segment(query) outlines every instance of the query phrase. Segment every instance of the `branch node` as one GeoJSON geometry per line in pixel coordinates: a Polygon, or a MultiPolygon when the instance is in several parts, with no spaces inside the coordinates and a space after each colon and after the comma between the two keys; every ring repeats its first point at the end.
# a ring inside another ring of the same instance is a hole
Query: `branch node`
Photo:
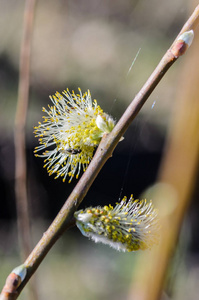
{"type": "Polygon", "coordinates": [[[194,36],[194,31],[192,30],[188,31],[187,31],[180,35],[174,44],[171,50],[172,54],[177,58],[180,56],[182,56],[190,46],[192,43],[194,36]]]}

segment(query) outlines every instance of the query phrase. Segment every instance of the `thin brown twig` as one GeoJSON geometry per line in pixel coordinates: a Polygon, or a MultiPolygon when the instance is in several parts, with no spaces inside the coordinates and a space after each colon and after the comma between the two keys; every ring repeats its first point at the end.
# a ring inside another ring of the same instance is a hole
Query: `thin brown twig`
{"type": "MultiPolygon", "coordinates": [[[[159,177],[159,181],[170,185],[176,191],[176,207],[170,216],[165,216],[163,222],[167,224],[163,229],[163,235],[167,229],[164,241],[160,245],[159,253],[157,253],[156,259],[161,258],[162,264],[157,265],[157,261],[154,266],[154,271],[156,267],[158,277],[157,284],[159,283],[159,288],[158,288],[152,292],[153,285],[151,288],[151,297],[149,298],[149,294],[145,299],[159,299],[161,292],[161,288],[164,282],[165,274],[169,262],[174,250],[174,246],[178,237],[186,213],[191,201],[198,171],[199,135],[197,134],[199,127],[199,114],[198,91],[199,93],[198,82],[199,77],[198,66],[199,35],[197,35],[191,57],[187,57],[186,65],[179,76],[180,76],[180,87],[177,94],[177,102],[178,108],[174,114],[170,132],[167,143],[167,150],[161,164],[159,177]],[[187,69],[193,71],[189,73],[189,78],[187,78],[187,69]]],[[[199,5],[198,7],[198,14],[199,12],[199,5]]]]}
{"type": "MultiPolygon", "coordinates": [[[[48,252],[63,232],[71,226],[71,218],[74,212],[83,199],[97,175],[105,163],[111,156],[120,139],[123,135],[152,92],[166,72],[177,59],[178,57],[173,54],[172,50],[175,45],[175,43],[165,54],[152,74],[139,92],[129,106],[111,133],[104,136],[97,150],[95,155],[88,168],[79,181],[57,216],[49,228],[45,233],[25,262],[25,265],[27,269],[27,276],[17,290],[19,294],[38,267],[48,252]]],[[[198,23],[198,18],[193,14],[187,21],[189,25],[186,27],[186,31],[193,27],[196,22],[198,23]]]]}
{"type": "Polygon", "coordinates": [[[18,230],[19,238],[21,245],[22,256],[25,257],[29,254],[31,245],[30,240],[30,229],[28,207],[27,191],[26,170],[26,163],[25,140],[25,129],[27,113],[28,101],[29,97],[30,67],[30,62],[31,40],[32,33],[34,12],[35,0],[27,0],[25,9],[24,18],[24,31],[21,45],[20,66],[19,83],[18,98],[16,114],[15,121],[15,134],[14,138],[15,142],[15,184],[16,202],[17,210],[18,226],[18,230]]]}
{"type": "MultiPolygon", "coordinates": [[[[162,292],[165,281],[166,273],[170,265],[170,261],[175,251],[178,238],[187,209],[192,199],[192,195],[195,184],[196,176],[198,169],[199,139],[198,131],[199,127],[199,106],[198,97],[199,89],[198,85],[199,71],[198,55],[199,45],[199,36],[197,35],[194,41],[194,47],[192,50],[192,55],[187,57],[183,68],[176,77],[180,80],[175,105],[177,109],[174,108],[174,114],[166,144],[166,150],[161,163],[159,174],[158,183],[153,188],[154,192],[151,192],[154,201],[158,204],[161,212],[160,216],[161,228],[160,233],[161,237],[159,247],[155,247],[149,252],[143,252],[139,257],[137,261],[133,280],[128,299],[145,300],[156,300],[161,299],[162,292]]],[[[199,5],[196,11],[199,15],[199,5]]],[[[196,20],[196,13],[194,15],[196,20]]]]}
{"type": "MultiPolygon", "coordinates": [[[[19,81],[19,85],[17,107],[15,119],[15,129],[14,133],[15,151],[15,185],[16,205],[17,213],[18,233],[21,256],[23,261],[27,257],[30,252],[31,248],[31,244],[30,221],[28,208],[27,187],[26,153],[25,132],[29,96],[30,76],[30,65],[31,43],[33,27],[33,23],[35,7],[36,0],[26,0],[24,14],[24,20],[23,33],[21,45],[20,62],[19,81]]],[[[36,299],[37,297],[36,287],[33,281],[30,287],[32,297],[36,299]]]]}

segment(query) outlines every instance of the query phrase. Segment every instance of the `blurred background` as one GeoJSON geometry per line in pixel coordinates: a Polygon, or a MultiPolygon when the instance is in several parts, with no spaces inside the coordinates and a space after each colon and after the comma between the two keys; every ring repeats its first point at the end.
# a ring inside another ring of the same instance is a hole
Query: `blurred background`
{"type": "MultiPolygon", "coordinates": [[[[51,103],[48,96],[68,88],[77,92],[79,86],[83,92],[90,88],[92,98],[97,100],[102,109],[118,120],[135,95],[140,89],[176,36],[191,12],[186,0],[113,0],[61,0],[55,1],[49,0],[36,2],[31,58],[30,93],[26,133],[26,141],[28,188],[28,196],[30,211],[33,244],[35,245],[57,214],[75,185],[75,179],[69,184],[49,176],[43,166],[43,158],[35,158],[33,151],[38,142],[33,133],[33,128],[42,118],[42,108],[51,103]],[[132,68],[132,63],[139,50],[139,54],[132,68]]],[[[178,60],[161,82],[126,133],[125,138],[116,148],[111,159],[106,163],[80,207],[113,204],[124,196],[142,197],[146,190],[156,182],[171,118],[174,112],[174,104],[177,92],[182,88],[179,79],[183,63],[191,53],[191,48],[185,58],[178,60]]],[[[135,270],[134,265],[140,253],[119,253],[100,244],[95,244],[83,237],[77,229],[73,228],[64,234],[40,266],[36,277],[39,299],[64,299],[68,298],[85,300],[94,299],[125,299],[135,270]]],[[[16,212],[14,184],[15,155],[13,134],[18,90],[20,46],[23,31],[24,1],[0,0],[0,176],[1,201],[0,218],[0,287],[2,287],[8,274],[13,268],[21,263],[17,237],[16,212]]],[[[164,299],[197,299],[199,270],[198,213],[198,189],[194,189],[191,204],[169,272],[165,287],[164,299]]],[[[192,68],[187,68],[187,78],[194,72],[194,63],[192,68]]],[[[26,299],[26,288],[19,299],[26,299]]]]}

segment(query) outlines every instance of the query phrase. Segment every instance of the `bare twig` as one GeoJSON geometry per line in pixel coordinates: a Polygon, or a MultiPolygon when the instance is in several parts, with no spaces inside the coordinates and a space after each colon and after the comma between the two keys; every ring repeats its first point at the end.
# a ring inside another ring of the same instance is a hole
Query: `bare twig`
{"type": "Polygon", "coordinates": [[[184,67],[180,75],[180,87],[177,94],[176,104],[177,108],[173,117],[171,128],[167,143],[166,152],[161,165],[159,178],[160,182],[167,183],[176,192],[175,207],[170,215],[166,215],[163,220],[164,226],[162,229],[162,235],[164,235],[164,241],[161,242],[159,250],[156,256],[156,261],[153,267],[154,272],[157,276],[157,281],[155,285],[150,286],[151,294],[148,293],[143,300],[158,300],[161,293],[161,289],[164,282],[165,274],[178,237],[183,220],[192,199],[192,194],[196,181],[198,169],[199,141],[199,136],[197,133],[199,129],[199,104],[198,100],[199,86],[198,88],[199,72],[198,56],[199,46],[199,36],[197,35],[194,41],[194,47],[192,50],[192,55],[187,57],[184,67]],[[187,74],[187,70],[191,70],[188,77],[187,74]],[[161,260],[161,264],[156,263],[161,260]]]}
{"type": "MultiPolygon", "coordinates": [[[[35,0],[26,0],[25,6],[24,17],[24,30],[21,44],[20,63],[19,83],[18,98],[16,114],[15,121],[15,130],[14,134],[15,148],[15,186],[16,204],[17,212],[18,232],[21,255],[23,260],[27,257],[30,252],[31,246],[30,222],[29,217],[28,207],[27,190],[26,167],[25,136],[25,129],[27,113],[28,101],[29,96],[30,68],[30,62],[31,42],[33,26],[34,12],[35,4],[35,0]]],[[[36,294],[32,285],[31,288],[35,296],[36,294]]]]}
{"type": "MultiPolygon", "coordinates": [[[[19,294],[48,252],[63,232],[71,226],[71,218],[74,212],[83,199],[94,180],[105,163],[112,154],[113,151],[126,130],[129,126],[152,92],[171,65],[177,60],[178,56],[175,50],[175,55],[172,53],[176,46],[178,49],[178,39],[163,57],[157,67],[139,92],[129,106],[111,133],[104,136],[97,150],[95,155],[88,168],[79,181],[76,186],[52,224],[50,226],[25,262],[25,265],[27,269],[27,276],[17,290],[19,294]]],[[[198,17],[195,19],[195,12],[188,21],[189,25],[185,28],[188,30],[198,21],[198,17]]]]}
{"type": "Polygon", "coordinates": [[[21,245],[21,250],[23,253],[23,257],[28,255],[30,251],[30,229],[28,207],[27,193],[26,170],[26,164],[25,141],[25,128],[27,112],[29,93],[29,84],[30,62],[31,41],[34,12],[35,0],[27,0],[26,3],[24,19],[24,30],[21,48],[20,67],[19,86],[17,108],[15,122],[15,153],[16,160],[15,181],[16,179],[15,185],[16,201],[17,209],[18,227],[19,237],[21,245]]]}
{"type": "MultiPolygon", "coordinates": [[[[192,194],[198,169],[199,139],[198,131],[199,127],[199,105],[198,98],[199,88],[198,84],[199,74],[199,64],[198,60],[199,42],[199,36],[197,35],[194,41],[194,47],[192,50],[192,55],[187,57],[183,69],[178,73],[179,86],[175,105],[176,107],[172,122],[170,126],[170,132],[167,139],[166,151],[161,164],[159,178],[159,184],[154,186],[154,193],[152,193],[153,200],[159,203],[160,211],[162,211],[161,220],[162,227],[160,232],[161,238],[159,247],[155,247],[149,252],[142,253],[138,259],[134,278],[128,299],[145,300],[160,300],[166,272],[170,263],[170,259],[174,252],[176,243],[181,227],[184,218],[187,212],[187,209],[192,199],[192,194]]],[[[199,15],[199,5],[196,11],[199,15]]],[[[196,18],[196,13],[193,17],[196,18]]]]}

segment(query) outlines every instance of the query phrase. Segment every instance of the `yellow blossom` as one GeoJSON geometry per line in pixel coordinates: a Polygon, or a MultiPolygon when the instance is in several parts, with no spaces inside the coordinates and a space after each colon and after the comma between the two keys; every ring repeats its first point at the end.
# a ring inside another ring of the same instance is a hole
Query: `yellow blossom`
{"type": "Polygon", "coordinates": [[[35,153],[46,150],[40,154],[36,154],[36,156],[44,157],[44,167],[46,167],[49,175],[56,174],[55,178],[62,177],[64,182],[68,174],[70,178],[69,182],[71,181],[75,174],[77,179],[82,168],[85,171],[93,156],[94,151],[100,142],[103,135],[112,131],[115,125],[113,118],[107,114],[101,109],[96,100],[92,101],[91,95],[89,90],[83,94],[79,88],[79,94],[70,93],[68,89],[61,94],[58,92],[50,98],[53,104],[52,106],[48,105],[48,110],[43,107],[43,112],[47,113],[43,118],[43,123],[40,122],[34,129],[35,136],[39,138],[40,146],[35,148],[35,153]]]}
{"type": "Polygon", "coordinates": [[[132,195],[129,200],[128,202],[126,196],[113,208],[111,205],[102,207],[99,206],[94,208],[90,207],[86,209],[75,212],[76,223],[82,234],[90,238],[96,242],[101,242],[109,245],[119,251],[129,251],[144,250],[151,247],[153,244],[157,243],[158,237],[158,229],[159,229],[157,217],[157,211],[154,207],[151,200],[148,204],[146,200],[134,200],[132,195]]]}

